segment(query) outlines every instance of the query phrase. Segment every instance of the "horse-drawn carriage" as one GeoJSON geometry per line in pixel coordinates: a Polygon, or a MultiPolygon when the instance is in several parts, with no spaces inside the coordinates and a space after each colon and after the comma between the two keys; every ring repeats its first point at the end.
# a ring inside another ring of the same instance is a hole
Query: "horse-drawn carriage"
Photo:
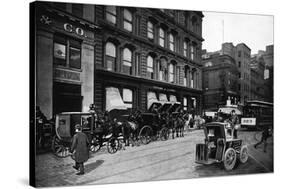
{"type": "Polygon", "coordinates": [[[246,145],[242,145],[243,141],[240,139],[235,139],[233,136],[234,130],[229,123],[214,122],[205,124],[204,130],[205,136],[205,144],[196,144],[196,163],[201,164],[205,164],[222,163],[226,170],[232,170],[239,163],[246,163],[248,159],[248,150],[246,145]]]}
{"type": "Polygon", "coordinates": [[[80,124],[82,127],[82,131],[87,135],[90,142],[89,146],[89,150],[93,152],[97,152],[106,141],[108,152],[111,153],[115,153],[120,146],[120,139],[118,133],[114,132],[114,128],[112,128],[112,125],[107,125],[106,117],[101,118],[97,115],[95,111],[91,112],[63,112],[56,115],[55,128],[56,133],[53,139],[52,145],[52,149],[55,155],[59,157],[66,157],[70,155],[69,151],[72,143],[72,138],[75,133],[75,125],[80,124]]]}

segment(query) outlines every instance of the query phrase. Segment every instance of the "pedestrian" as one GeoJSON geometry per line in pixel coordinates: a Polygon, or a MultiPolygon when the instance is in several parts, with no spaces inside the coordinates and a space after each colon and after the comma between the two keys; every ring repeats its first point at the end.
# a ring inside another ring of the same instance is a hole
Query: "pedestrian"
{"type": "Polygon", "coordinates": [[[267,140],[268,136],[269,138],[269,130],[267,126],[264,126],[263,129],[262,133],[262,137],[260,141],[256,144],[254,146],[255,148],[259,147],[257,146],[263,143],[264,143],[264,151],[266,154],[267,140]]]}
{"type": "Polygon", "coordinates": [[[236,139],[238,138],[237,133],[239,125],[239,119],[235,112],[235,110],[232,110],[231,112],[230,123],[231,121],[231,126],[234,131],[233,131],[234,133],[233,134],[235,139],[236,139]]]}
{"type": "Polygon", "coordinates": [[[79,171],[76,175],[83,175],[84,173],[84,162],[86,162],[88,160],[89,156],[89,151],[88,147],[89,143],[88,138],[86,134],[82,132],[82,128],[78,123],[76,126],[75,124],[76,133],[73,138],[72,144],[70,152],[75,154],[74,155],[75,165],[74,164],[73,168],[79,171]]]}

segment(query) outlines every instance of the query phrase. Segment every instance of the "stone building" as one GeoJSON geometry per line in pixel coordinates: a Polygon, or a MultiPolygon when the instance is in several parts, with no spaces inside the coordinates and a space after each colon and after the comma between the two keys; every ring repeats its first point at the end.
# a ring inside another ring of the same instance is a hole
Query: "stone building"
{"type": "Polygon", "coordinates": [[[202,81],[201,48],[203,39],[202,36],[202,21],[203,15],[201,12],[177,10],[157,9],[128,7],[108,6],[96,5],[95,10],[96,24],[103,28],[95,33],[95,79],[94,83],[95,89],[95,93],[94,102],[100,110],[111,110],[113,106],[125,106],[130,109],[139,109],[145,112],[153,101],[176,101],[181,102],[185,110],[196,113],[200,113],[202,105],[202,81]]]}
{"type": "Polygon", "coordinates": [[[80,111],[88,109],[90,103],[93,103],[94,89],[94,31],[98,28],[94,23],[94,6],[78,4],[36,2],[31,5],[30,25],[31,27],[31,49],[31,53],[36,53],[31,58],[31,78],[35,78],[35,105],[39,107],[48,119],[57,113],[64,111],[80,111]]]}
{"type": "Polygon", "coordinates": [[[238,76],[239,72],[235,62],[235,59],[227,54],[223,54],[219,53],[212,54],[207,56],[202,60],[203,64],[203,80],[204,98],[203,96],[204,109],[208,109],[217,108],[221,105],[226,105],[227,100],[230,100],[230,104],[237,105],[240,96],[238,89],[239,80],[238,76]]]}

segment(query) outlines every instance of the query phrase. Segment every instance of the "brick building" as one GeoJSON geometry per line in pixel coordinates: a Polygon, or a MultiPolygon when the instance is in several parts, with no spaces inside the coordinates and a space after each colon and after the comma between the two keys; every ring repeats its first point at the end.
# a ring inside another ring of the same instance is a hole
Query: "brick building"
{"type": "Polygon", "coordinates": [[[230,101],[232,105],[237,105],[240,96],[238,89],[238,81],[239,83],[238,76],[239,72],[235,62],[235,59],[227,54],[223,54],[219,53],[213,53],[207,56],[202,60],[203,64],[203,82],[204,96],[203,101],[205,109],[213,108],[217,108],[221,105],[226,105],[227,100],[231,100],[230,101]]]}
{"type": "Polygon", "coordinates": [[[202,31],[202,19],[203,15],[201,12],[142,8],[129,7],[107,6],[97,5],[95,8],[95,23],[103,29],[95,33],[95,93],[94,102],[100,110],[110,110],[112,105],[118,106],[124,105],[128,108],[139,109],[145,112],[153,100],[164,101],[176,101],[181,102],[185,109],[196,113],[200,113],[202,105],[202,80],[201,59],[202,31]]]}

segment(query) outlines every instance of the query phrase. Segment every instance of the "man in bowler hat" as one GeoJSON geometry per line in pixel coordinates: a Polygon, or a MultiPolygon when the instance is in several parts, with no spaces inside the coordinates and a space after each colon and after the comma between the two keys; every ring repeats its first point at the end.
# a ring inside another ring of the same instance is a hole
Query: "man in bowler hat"
{"type": "Polygon", "coordinates": [[[71,149],[71,152],[74,153],[75,166],[72,167],[75,169],[80,171],[75,175],[83,175],[84,173],[84,162],[86,162],[88,160],[89,156],[89,151],[88,147],[89,143],[88,138],[86,134],[82,132],[82,128],[78,123],[76,126],[75,124],[76,133],[73,138],[71,149]]]}

